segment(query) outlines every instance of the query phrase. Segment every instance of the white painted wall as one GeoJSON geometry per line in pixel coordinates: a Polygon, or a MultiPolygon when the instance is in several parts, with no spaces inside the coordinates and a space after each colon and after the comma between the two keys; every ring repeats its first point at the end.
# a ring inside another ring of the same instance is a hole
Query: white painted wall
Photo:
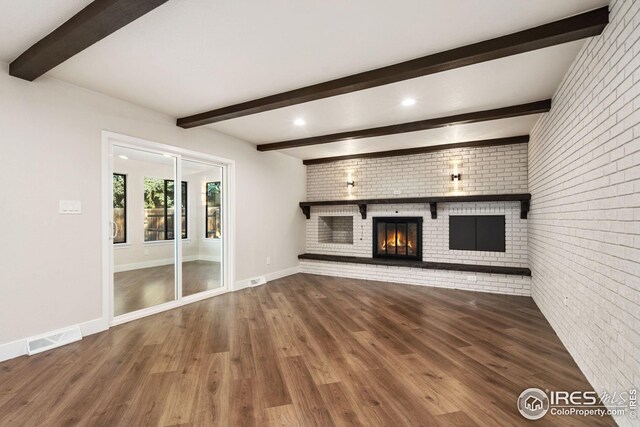
{"type": "MultiPolygon", "coordinates": [[[[532,297],[597,392],[620,393],[640,385],[640,2],[632,0],[613,0],[610,6],[610,22],[602,34],[587,42],[554,96],[552,109],[534,127],[529,145],[529,187],[532,197],[529,219],[529,259],[532,272],[532,297]]],[[[629,415],[615,418],[620,425],[638,426],[638,419],[629,415]]],[[[532,385],[544,388],[544,384],[532,385]]]]}
{"type": "MultiPolygon", "coordinates": [[[[206,182],[222,181],[222,169],[218,167],[206,167],[205,171],[187,175],[185,178],[190,183],[188,188],[189,196],[188,205],[189,207],[188,240],[183,247],[183,255],[186,254],[192,259],[196,259],[208,261],[220,261],[222,256],[221,251],[221,239],[205,238],[206,234],[206,182]]],[[[185,168],[183,164],[183,172],[185,168]]]]}
{"type": "Polygon", "coordinates": [[[185,130],[175,127],[175,119],[159,113],[46,77],[31,83],[8,76],[8,64],[0,63],[0,134],[2,153],[0,211],[3,233],[0,249],[0,345],[29,336],[69,325],[93,320],[101,316],[101,131],[108,130],[236,160],[236,279],[241,280],[263,274],[272,275],[279,271],[298,267],[297,255],[303,251],[304,221],[297,204],[305,198],[305,168],[299,160],[277,153],[258,153],[253,145],[204,128],[185,130]],[[83,215],[58,215],[59,199],[82,200],[83,215]],[[271,265],[267,266],[264,259],[271,256],[271,265]]]}

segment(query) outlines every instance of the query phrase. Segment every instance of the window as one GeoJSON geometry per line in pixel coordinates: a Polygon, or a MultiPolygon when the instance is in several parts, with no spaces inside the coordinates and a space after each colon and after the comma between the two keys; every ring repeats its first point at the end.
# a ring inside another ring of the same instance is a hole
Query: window
{"type": "Polygon", "coordinates": [[[115,237],[113,240],[113,244],[126,243],[126,230],[126,175],[122,174],[117,174],[113,173],[113,221],[115,225],[115,237]]]}
{"type": "Polygon", "coordinates": [[[449,249],[456,250],[467,250],[482,251],[505,252],[505,216],[449,216],[449,249]]]}
{"type": "Polygon", "coordinates": [[[221,193],[221,182],[206,182],[206,238],[221,238],[221,201],[220,197],[221,193]]]}
{"type": "MultiPolygon", "coordinates": [[[[174,200],[174,181],[155,178],[144,177],[144,240],[149,241],[170,240],[174,239],[174,217],[175,213],[174,200]]],[[[182,238],[187,239],[187,183],[183,181],[181,187],[182,207],[181,211],[182,221],[182,238]]]]}

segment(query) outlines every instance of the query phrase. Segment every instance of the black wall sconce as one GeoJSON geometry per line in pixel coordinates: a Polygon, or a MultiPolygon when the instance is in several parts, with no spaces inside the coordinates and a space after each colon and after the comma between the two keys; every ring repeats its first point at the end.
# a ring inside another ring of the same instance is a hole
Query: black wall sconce
{"type": "Polygon", "coordinates": [[[355,185],[355,181],[351,180],[353,181],[347,181],[347,187],[354,187],[355,185]]]}
{"type": "Polygon", "coordinates": [[[451,181],[460,181],[461,179],[461,173],[457,173],[459,174],[451,174],[451,181]]]}

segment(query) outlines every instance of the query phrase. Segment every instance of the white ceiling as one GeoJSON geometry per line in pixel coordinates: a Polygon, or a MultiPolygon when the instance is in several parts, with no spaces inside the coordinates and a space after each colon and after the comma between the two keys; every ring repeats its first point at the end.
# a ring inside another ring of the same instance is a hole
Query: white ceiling
{"type": "MultiPolygon", "coordinates": [[[[358,0],[342,1],[304,0],[171,0],[50,71],[51,76],[169,114],[180,117],[356,73],[540,25],[607,4],[606,0],[427,0],[358,0]]],[[[580,41],[381,87],[210,125],[214,129],[256,143],[262,143],[422,119],[540,100],[551,96],[583,43],[580,41]],[[411,108],[399,107],[400,100],[410,95],[419,101],[411,108]],[[302,128],[293,126],[292,119],[303,116],[308,124],[302,128]]],[[[0,0],[0,60],[9,62],[87,4],[90,0],[0,0]]],[[[285,151],[300,158],[348,154],[365,146],[393,149],[416,144],[422,136],[404,135],[285,151]]],[[[478,125],[482,132],[506,137],[515,130],[504,121],[478,125]]],[[[475,131],[462,127],[446,131],[470,140],[475,131]]],[[[533,121],[522,119],[517,131],[527,132],[522,123],[533,121]]]]}
{"type": "Polygon", "coordinates": [[[27,49],[92,2],[91,0],[0,0],[0,61],[10,63],[27,49]]]}
{"type": "Polygon", "coordinates": [[[391,150],[396,149],[438,145],[477,140],[499,138],[510,136],[527,135],[538,119],[540,114],[471,124],[451,126],[417,132],[354,140],[281,150],[281,152],[300,158],[307,159],[391,150]]]}
{"type": "Polygon", "coordinates": [[[118,158],[121,160],[128,160],[140,162],[165,166],[169,166],[173,170],[175,163],[175,158],[168,155],[164,155],[142,150],[118,146],[117,145],[113,147],[113,152],[114,160],[118,158]],[[125,159],[121,158],[121,156],[127,157],[125,159]]]}
{"type": "MultiPolygon", "coordinates": [[[[164,155],[143,150],[114,145],[113,150],[113,160],[115,166],[124,166],[130,163],[136,167],[140,168],[142,164],[147,166],[142,168],[157,166],[157,170],[163,170],[169,173],[174,173],[175,162],[175,158],[168,154],[164,155]]],[[[200,162],[187,160],[182,160],[181,164],[181,168],[183,176],[191,176],[205,172],[216,179],[220,179],[222,168],[216,165],[212,165],[200,162]]]]}
{"type": "Polygon", "coordinates": [[[503,107],[551,98],[584,41],[577,41],[561,45],[392,84],[226,121],[209,125],[214,129],[257,143],[273,142],[311,136],[414,121],[430,118],[503,107]],[[404,98],[412,98],[417,101],[415,105],[406,108],[401,103],[404,98]],[[291,125],[297,117],[304,118],[307,124],[303,127],[291,125]]]}

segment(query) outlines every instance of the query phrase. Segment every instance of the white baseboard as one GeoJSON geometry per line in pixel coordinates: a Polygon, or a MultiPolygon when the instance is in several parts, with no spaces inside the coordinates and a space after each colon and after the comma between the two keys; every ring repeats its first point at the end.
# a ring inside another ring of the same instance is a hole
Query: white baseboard
{"type": "Polygon", "coordinates": [[[24,339],[18,340],[0,345],[0,362],[1,362],[17,357],[27,354],[27,349],[26,338],[24,339]]]}
{"type": "MultiPolygon", "coordinates": [[[[267,273],[264,275],[267,280],[267,282],[273,280],[299,273],[301,267],[297,266],[289,268],[269,273],[267,273]]],[[[241,280],[235,283],[234,291],[238,291],[246,288],[251,287],[251,282],[252,278],[241,280]]]]}
{"type": "Polygon", "coordinates": [[[109,329],[109,321],[105,318],[100,318],[81,323],[79,325],[83,337],[104,331],[109,329]]]}
{"type": "Polygon", "coordinates": [[[244,279],[246,280],[237,281],[233,290],[233,291],[237,291],[251,287],[250,283],[251,279],[244,279]]]}
{"type": "MultiPolygon", "coordinates": [[[[165,259],[160,259],[128,264],[114,265],[114,273],[122,272],[147,268],[149,268],[174,264],[174,258],[169,258],[165,259]]],[[[206,256],[192,255],[190,256],[184,256],[183,259],[184,262],[198,261],[221,262],[221,256],[206,256]]]]}
{"type": "MultiPolygon", "coordinates": [[[[4,361],[27,354],[27,347],[26,343],[27,337],[0,345],[0,362],[4,361]]],[[[103,318],[100,318],[78,324],[83,337],[104,331],[109,328],[108,320],[103,318]]],[[[267,281],[275,280],[284,277],[299,273],[300,267],[297,266],[289,268],[265,274],[267,281]]],[[[236,282],[234,291],[236,291],[250,287],[251,279],[246,279],[236,282]]],[[[145,267],[136,267],[140,269],[145,267]]]]}
{"type": "Polygon", "coordinates": [[[221,258],[220,256],[216,256],[210,255],[212,256],[200,256],[184,257],[185,262],[194,261],[200,261],[217,262],[221,262],[221,258]],[[194,259],[189,259],[189,258],[193,258],[194,259]]]}
{"type": "Polygon", "coordinates": [[[174,258],[168,258],[166,259],[160,259],[141,262],[125,264],[118,265],[114,265],[114,272],[116,273],[128,271],[161,266],[170,265],[174,264],[174,258]]]}
{"type": "Polygon", "coordinates": [[[265,274],[265,278],[266,277],[268,281],[275,280],[284,277],[299,273],[300,271],[300,265],[286,269],[281,270],[274,272],[265,274]]]}
{"type": "MultiPolygon", "coordinates": [[[[27,353],[27,336],[25,338],[3,344],[0,344],[0,362],[28,354],[27,353]]],[[[77,325],[81,331],[83,337],[97,333],[108,329],[108,321],[103,318],[100,318],[78,324],[77,325]]],[[[37,335],[46,335],[46,333],[37,335]]]]}

